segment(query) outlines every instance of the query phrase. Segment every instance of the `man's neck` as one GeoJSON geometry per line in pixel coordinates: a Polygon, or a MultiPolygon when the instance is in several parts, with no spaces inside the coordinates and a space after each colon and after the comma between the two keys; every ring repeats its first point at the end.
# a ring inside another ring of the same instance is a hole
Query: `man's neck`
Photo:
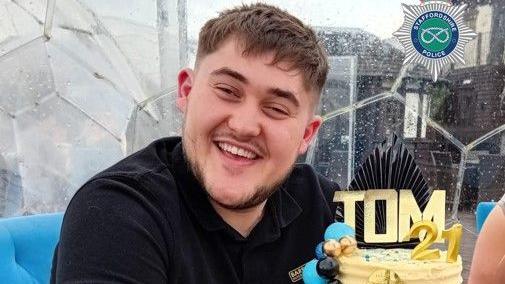
{"type": "Polygon", "coordinates": [[[224,221],[228,224],[244,237],[247,237],[259,222],[263,216],[266,201],[252,208],[245,209],[239,210],[233,210],[224,208],[219,205],[211,200],[212,205],[218,214],[222,217],[224,221]]]}

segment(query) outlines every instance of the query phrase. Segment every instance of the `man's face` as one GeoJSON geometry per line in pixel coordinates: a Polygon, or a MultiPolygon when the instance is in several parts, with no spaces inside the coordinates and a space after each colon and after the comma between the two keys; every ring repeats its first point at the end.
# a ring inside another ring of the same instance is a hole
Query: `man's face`
{"type": "Polygon", "coordinates": [[[227,209],[244,209],[253,207],[262,203],[288,175],[298,155],[304,153],[321,123],[321,119],[313,115],[314,94],[304,88],[302,74],[296,70],[286,72],[285,64],[270,65],[274,56],[269,53],[257,56],[243,57],[241,48],[233,38],[223,43],[219,49],[201,59],[196,72],[186,69],[179,72],[178,106],[184,113],[183,146],[191,167],[214,202],[227,209]]]}

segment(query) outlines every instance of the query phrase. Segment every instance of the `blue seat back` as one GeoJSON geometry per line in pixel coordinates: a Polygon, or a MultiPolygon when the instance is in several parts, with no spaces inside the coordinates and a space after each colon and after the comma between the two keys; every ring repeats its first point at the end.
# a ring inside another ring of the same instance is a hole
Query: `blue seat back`
{"type": "Polygon", "coordinates": [[[53,213],[0,219],[0,282],[13,284],[22,283],[49,283],[50,273],[53,253],[59,238],[60,230],[63,217],[63,213],[53,213]]]}
{"type": "Polygon", "coordinates": [[[476,225],[477,233],[479,233],[485,221],[489,214],[495,206],[497,202],[481,202],[477,205],[476,214],[476,225]]]}

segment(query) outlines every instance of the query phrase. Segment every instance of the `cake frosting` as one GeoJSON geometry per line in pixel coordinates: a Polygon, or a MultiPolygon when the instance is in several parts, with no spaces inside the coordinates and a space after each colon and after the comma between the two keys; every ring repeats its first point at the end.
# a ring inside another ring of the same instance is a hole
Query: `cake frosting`
{"type": "Polygon", "coordinates": [[[411,260],[411,249],[394,249],[361,249],[350,255],[341,255],[338,259],[340,266],[339,280],[344,284],[386,283],[423,284],[429,283],[446,284],[457,284],[462,283],[462,261],[459,255],[457,261],[452,263],[446,262],[446,252],[442,250],[440,259],[436,260],[411,260]],[[375,282],[372,275],[377,276],[378,280],[387,273],[390,273],[391,282],[379,281],[375,282]],[[393,282],[395,273],[401,282],[393,282]]]}
{"type": "MultiPolygon", "coordinates": [[[[417,257],[413,258],[413,251],[420,249],[392,248],[359,248],[355,239],[355,234],[353,229],[345,223],[335,222],[326,229],[324,236],[324,241],[317,245],[315,252],[316,258],[306,264],[303,270],[303,280],[305,284],[424,284],[428,283],[447,284],[458,284],[463,283],[462,274],[462,261],[461,256],[457,254],[457,250],[451,253],[451,257],[447,258],[447,251],[438,250],[436,258],[427,260],[417,257]]],[[[419,255],[419,250],[414,255],[419,255]]]]}

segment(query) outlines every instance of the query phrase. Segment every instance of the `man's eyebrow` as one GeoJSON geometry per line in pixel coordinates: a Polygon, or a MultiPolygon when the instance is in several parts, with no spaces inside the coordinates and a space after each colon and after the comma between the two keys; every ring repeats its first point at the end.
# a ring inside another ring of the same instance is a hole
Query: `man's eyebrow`
{"type": "Polygon", "coordinates": [[[215,70],[212,73],[211,71],[211,75],[226,75],[234,78],[244,83],[244,84],[248,84],[249,83],[246,77],[240,73],[231,69],[227,67],[222,67],[222,68],[215,70]]]}
{"type": "Polygon", "coordinates": [[[297,108],[298,106],[299,108],[300,104],[295,95],[291,91],[279,89],[280,88],[270,88],[269,90],[268,88],[268,93],[272,94],[279,97],[285,98],[292,102],[297,108]]]}

